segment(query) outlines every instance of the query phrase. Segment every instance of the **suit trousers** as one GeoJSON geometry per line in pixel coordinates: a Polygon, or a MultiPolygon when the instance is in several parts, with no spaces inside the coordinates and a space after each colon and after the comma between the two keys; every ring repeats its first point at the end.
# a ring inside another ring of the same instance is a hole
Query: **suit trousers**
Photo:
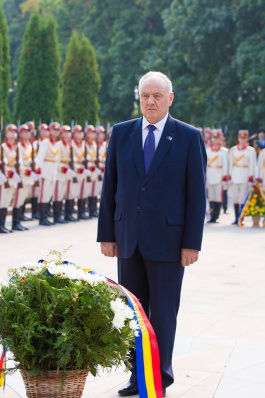
{"type": "MultiPolygon", "coordinates": [[[[172,364],[172,359],[177,321],[177,316],[179,308],[182,282],[184,273],[184,269],[179,262],[167,262],[153,261],[143,258],[138,248],[130,259],[118,258],[118,277],[119,283],[125,287],[138,298],[155,332],[158,344],[160,357],[160,364],[162,383],[163,389],[174,383],[174,378],[172,364]]],[[[133,353],[131,382],[137,381],[137,374],[135,358],[135,354],[133,353]]]]}

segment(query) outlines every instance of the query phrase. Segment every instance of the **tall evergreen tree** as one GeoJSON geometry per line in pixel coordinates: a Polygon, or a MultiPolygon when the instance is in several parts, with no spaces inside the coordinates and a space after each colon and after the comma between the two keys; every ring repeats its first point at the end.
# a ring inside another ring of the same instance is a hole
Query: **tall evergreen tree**
{"type": "Polygon", "coordinates": [[[41,71],[41,63],[45,61],[42,57],[42,42],[41,21],[41,17],[37,14],[33,14],[27,24],[25,34],[24,33],[22,48],[19,62],[17,86],[15,101],[15,108],[14,115],[15,119],[21,122],[25,122],[28,120],[35,120],[35,123],[39,121],[41,113],[40,105],[41,91],[41,83],[40,85],[41,77],[40,73],[41,71]]]}
{"type": "Polygon", "coordinates": [[[71,38],[69,42],[66,60],[63,67],[62,82],[62,118],[65,123],[71,123],[72,120],[83,125],[84,125],[87,120],[90,123],[95,123],[98,119],[98,112],[99,108],[98,99],[98,94],[100,87],[100,78],[98,72],[98,68],[94,49],[90,41],[84,36],[80,39],[77,33],[73,31],[71,38]]]}
{"type": "Polygon", "coordinates": [[[8,102],[9,90],[11,86],[10,63],[10,57],[9,42],[7,28],[6,20],[3,12],[2,1],[0,1],[0,91],[1,95],[0,106],[0,116],[5,124],[9,121],[9,113],[8,102]]]}
{"type": "Polygon", "coordinates": [[[58,120],[60,116],[60,105],[59,101],[60,95],[60,58],[58,46],[58,40],[54,21],[52,18],[48,17],[43,26],[42,31],[42,44],[41,53],[42,51],[40,70],[40,75],[41,95],[39,100],[40,102],[40,120],[43,122],[49,123],[51,119],[58,120]]]}
{"type": "Polygon", "coordinates": [[[54,23],[50,18],[46,21],[38,14],[33,14],[28,22],[23,40],[23,44],[19,63],[18,76],[15,104],[15,119],[23,122],[29,120],[35,120],[35,122],[44,121],[48,122],[52,119],[59,117],[59,87],[60,81],[58,43],[54,23]]]}

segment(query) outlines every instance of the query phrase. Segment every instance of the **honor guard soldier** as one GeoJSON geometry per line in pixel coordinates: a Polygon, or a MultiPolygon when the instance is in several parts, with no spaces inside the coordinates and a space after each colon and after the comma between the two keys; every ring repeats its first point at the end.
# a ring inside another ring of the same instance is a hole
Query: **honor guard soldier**
{"type": "Polygon", "coordinates": [[[5,192],[4,190],[9,187],[8,186],[7,178],[5,174],[6,173],[2,171],[5,167],[5,166],[2,159],[2,150],[1,148],[0,157],[1,170],[0,173],[0,233],[9,233],[13,231],[7,229],[5,226],[6,217],[7,213],[7,206],[4,199],[5,192]]]}
{"type": "Polygon", "coordinates": [[[71,167],[71,128],[67,125],[63,125],[60,129],[60,137],[61,139],[58,144],[59,146],[59,157],[60,159],[58,165],[58,175],[55,187],[53,206],[54,208],[54,218],[55,222],[62,223],[69,221],[77,221],[77,219],[72,216],[71,212],[74,205],[74,200],[71,196],[71,184],[74,178],[76,178],[76,174],[71,167]],[[65,197],[65,215],[63,220],[61,216],[62,210],[62,202],[65,197]]]}
{"type": "Polygon", "coordinates": [[[47,124],[45,123],[41,123],[38,128],[39,132],[38,141],[38,147],[40,143],[40,141],[41,143],[44,139],[49,138],[49,128],[47,124]]]}
{"type": "Polygon", "coordinates": [[[86,195],[88,198],[89,218],[98,217],[97,204],[96,188],[97,186],[98,176],[101,175],[101,171],[97,167],[97,143],[96,145],[97,134],[94,125],[88,125],[85,130],[85,140],[86,144],[85,148],[86,166],[90,174],[85,185],[86,189],[86,195]]]}
{"type": "MultiPolygon", "coordinates": [[[[19,151],[20,167],[20,172],[22,180],[23,187],[19,189],[16,198],[18,202],[18,208],[20,205],[22,209],[21,212],[24,213],[25,203],[27,198],[30,197],[33,191],[32,188],[38,180],[37,176],[33,170],[33,166],[35,148],[33,146],[31,140],[31,133],[27,125],[28,124],[22,124],[18,129],[19,138],[18,147],[19,151]]],[[[21,220],[28,221],[29,219],[23,213],[23,217],[21,217],[21,220]]]]}
{"type": "Polygon", "coordinates": [[[249,134],[248,130],[238,130],[238,144],[234,146],[230,149],[229,173],[231,177],[232,189],[232,194],[234,206],[235,214],[235,220],[233,224],[237,224],[237,219],[239,214],[241,210],[241,206],[244,202],[247,194],[254,181],[255,172],[256,166],[256,153],[253,147],[249,146],[248,140],[249,138],[249,134]]]}
{"type": "Polygon", "coordinates": [[[40,215],[39,224],[44,226],[48,226],[52,225],[48,218],[49,203],[53,195],[58,172],[59,154],[58,136],[60,131],[60,124],[56,122],[52,122],[49,126],[49,138],[44,139],[40,144],[38,153],[36,159],[36,173],[41,175],[40,183],[40,187],[39,206],[40,215]]]}
{"type": "Polygon", "coordinates": [[[85,194],[85,186],[86,180],[90,173],[86,170],[84,166],[85,158],[85,143],[83,139],[84,135],[83,129],[81,125],[75,125],[72,130],[73,137],[72,146],[73,150],[74,170],[77,176],[77,183],[72,185],[74,196],[78,198],[78,220],[86,220],[90,218],[85,212],[86,199],[85,194]]]}
{"type": "Polygon", "coordinates": [[[212,130],[212,141],[209,147],[206,148],[207,158],[207,168],[206,179],[207,183],[208,197],[210,204],[210,211],[211,217],[209,221],[211,223],[216,223],[219,217],[222,203],[222,193],[223,185],[226,185],[228,182],[228,151],[224,148],[221,145],[222,132],[219,130],[212,130]]]}
{"type": "Polygon", "coordinates": [[[100,195],[102,187],[102,183],[104,175],[106,159],[107,149],[107,143],[105,140],[105,128],[101,125],[96,128],[97,136],[97,165],[100,172],[96,186],[96,190],[95,195],[97,197],[100,195]]]}
{"type": "Polygon", "coordinates": [[[5,168],[9,186],[5,191],[5,197],[7,208],[11,203],[13,197],[12,224],[12,230],[19,231],[24,231],[28,229],[20,224],[20,220],[22,209],[22,205],[23,203],[20,198],[21,196],[19,191],[23,188],[21,176],[20,177],[21,160],[19,156],[19,149],[16,143],[17,133],[17,127],[13,124],[9,124],[6,128],[6,141],[3,145],[3,153],[4,159],[6,166],[5,168]]]}
{"type": "Polygon", "coordinates": [[[265,147],[264,149],[260,150],[258,157],[257,168],[257,180],[261,185],[264,191],[265,191],[265,147]]]}
{"type": "MultiPolygon", "coordinates": [[[[34,121],[29,121],[25,123],[27,125],[30,132],[30,140],[32,147],[32,167],[33,173],[35,170],[35,160],[38,151],[39,145],[37,138],[37,132],[36,130],[34,121]]],[[[39,189],[39,183],[38,179],[37,179],[31,188],[30,198],[32,215],[32,219],[39,219],[38,203],[39,189]]],[[[27,221],[28,219],[25,215],[25,204],[23,205],[22,214],[22,221],[27,221]]]]}
{"type": "Polygon", "coordinates": [[[13,124],[9,124],[6,128],[6,138],[5,143],[2,143],[2,131],[1,134],[1,145],[0,158],[1,162],[0,185],[0,233],[10,233],[13,231],[6,228],[5,225],[8,207],[11,203],[15,188],[17,186],[17,182],[22,180],[16,174],[15,166],[16,158],[16,150],[15,143],[17,131],[17,126],[13,124]]]}
{"type": "Polygon", "coordinates": [[[212,141],[211,142],[212,138],[212,129],[208,127],[207,127],[203,129],[202,135],[204,142],[206,148],[210,146],[212,141]]]}

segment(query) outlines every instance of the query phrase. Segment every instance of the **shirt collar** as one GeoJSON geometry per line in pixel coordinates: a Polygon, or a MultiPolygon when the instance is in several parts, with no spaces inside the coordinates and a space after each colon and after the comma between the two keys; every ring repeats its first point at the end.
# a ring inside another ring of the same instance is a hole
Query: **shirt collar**
{"type": "MultiPolygon", "coordinates": [[[[165,117],[161,120],[154,124],[153,124],[156,128],[158,130],[162,132],[166,123],[166,122],[168,118],[168,112],[165,117]]],[[[153,123],[148,122],[146,118],[143,115],[142,128],[144,129],[149,125],[153,123]]]]}

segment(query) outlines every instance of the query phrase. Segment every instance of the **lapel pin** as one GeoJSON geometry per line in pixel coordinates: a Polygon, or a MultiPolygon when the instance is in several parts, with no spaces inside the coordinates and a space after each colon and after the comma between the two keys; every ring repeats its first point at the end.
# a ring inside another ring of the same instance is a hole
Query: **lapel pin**
{"type": "Polygon", "coordinates": [[[168,136],[166,138],[168,141],[172,141],[173,140],[172,136],[168,136]]]}

